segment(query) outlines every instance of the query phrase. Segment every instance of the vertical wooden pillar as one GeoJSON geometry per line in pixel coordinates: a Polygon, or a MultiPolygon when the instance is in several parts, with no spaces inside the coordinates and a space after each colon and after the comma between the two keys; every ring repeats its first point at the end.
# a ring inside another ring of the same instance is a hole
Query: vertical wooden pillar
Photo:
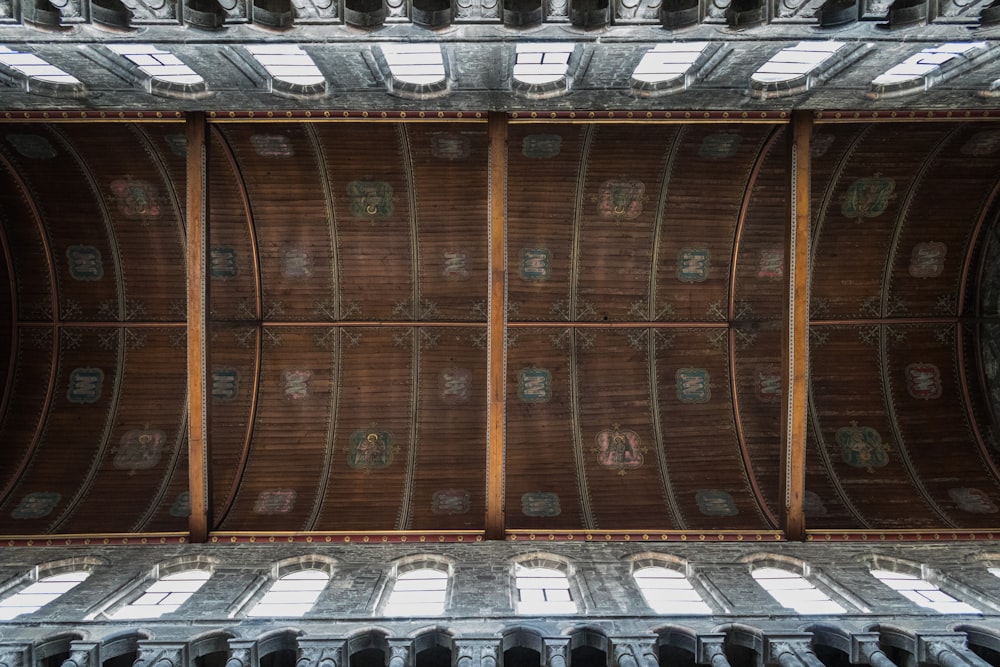
{"type": "Polygon", "coordinates": [[[784,324],[784,359],[785,427],[782,439],[783,463],[783,528],[789,540],[801,540],[805,538],[804,501],[808,375],[808,318],[810,199],[810,141],[812,126],[812,111],[794,111],[792,117],[790,137],[789,168],[791,204],[786,226],[787,307],[784,324]]]}
{"type": "Polygon", "coordinates": [[[209,394],[208,303],[209,298],[207,187],[207,165],[208,145],[204,112],[191,112],[187,114],[186,129],[187,160],[186,167],[186,211],[187,325],[187,348],[189,428],[188,450],[190,511],[189,524],[191,542],[206,542],[209,530],[208,455],[209,394]]]}
{"type": "Polygon", "coordinates": [[[490,272],[488,330],[488,372],[489,378],[486,539],[501,541],[504,537],[504,474],[505,384],[506,274],[506,159],[507,121],[504,112],[491,111],[489,115],[488,126],[490,147],[490,199],[489,209],[490,221],[489,256],[490,272]]]}

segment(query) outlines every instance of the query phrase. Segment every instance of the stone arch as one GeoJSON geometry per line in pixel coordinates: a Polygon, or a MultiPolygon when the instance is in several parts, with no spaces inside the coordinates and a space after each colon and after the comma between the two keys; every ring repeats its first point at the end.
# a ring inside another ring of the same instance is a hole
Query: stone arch
{"type": "Polygon", "coordinates": [[[32,648],[32,656],[35,667],[60,667],[70,655],[72,650],[72,642],[86,639],[82,631],[71,631],[55,634],[40,640],[32,648]]]}
{"type": "Polygon", "coordinates": [[[515,661],[519,664],[531,666],[547,664],[546,646],[542,631],[529,625],[519,625],[504,629],[501,635],[500,650],[504,658],[503,663],[508,664],[515,661]]]}
{"type": "Polygon", "coordinates": [[[235,635],[231,632],[220,630],[213,630],[192,637],[188,642],[190,664],[194,667],[225,667],[229,654],[229,640],[234,639],[235,635]]]}
{"type": "Polygon", "coordinates": [[[656,626],[652,630],[656,635],[655,645],[656,653],[659,664],[680,667],[692,667],[698,662],[698,649],[699,641],[697,633],[689,627],[672,624],[656,626]]]}

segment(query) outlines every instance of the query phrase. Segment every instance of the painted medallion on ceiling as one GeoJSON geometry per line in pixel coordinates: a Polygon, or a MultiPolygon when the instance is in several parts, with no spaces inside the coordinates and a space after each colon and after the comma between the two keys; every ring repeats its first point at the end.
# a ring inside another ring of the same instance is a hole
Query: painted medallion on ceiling
{"type": "Polygon", "coordinates": [[[552,380],[550,371],[544,368],[531,367],[522,369],[518,373],[518,389],[520,400],[527,403],[543,403],[549,401],[552,396],[552,380]]]}
{"type": "Polygon", "coordinates": [[[95,403],[100,399],[104,377],[103,371],[99,368],[76,368],[70,374],[67,392],[67,398],[71,403],[80,404],[90,404],[95,403]]]}
{"type": "Polygon", "coordinates": [[[239,388],[239,373],[237,369],[232,367],[217,367],[212,370],[211,378],[212,382],[211,391],[212,400],[222,402],[230,401],[236,398],[239,388]]]}
{"type": "Polygon", "coordinates": [[[228,246],[217,246],[210,249],[209,257],[210,269],[210,274],[212,278],[221,279],[230,279],[238,276],[238,267],[235,248],[228,246]]]}
{"type": "Polygon", "coordinates": [[[287,159],[294,155],[294,149],[288,137],[283,135],[271,134],[255,134],[250,137],[251,144],[256,154],[262,157],[287,159]]]}
{"type": "Polygon", "coordinates": [[[521,500],[521,508],[524,515],[530,517],[552,517],[559,516],[561,511],[559,498],[557,494],[548,492],[530,492],[522,495],[521,500]]]}
{"type": "Polygon", "coordinates": [[[836,441],[840,449],[842,460],[852,467],[863,468],[870,472],[874,472],[874,468],[886,466],[889,459],[887,446],[882,441],[880,435],[875,429],[865,426],[858,426],[856,422],[852,422],[851,426],[839,428],[836,433],[836,441]]]}
{"type": "Polygon", "coordinates": [[[110,186],[111,192],[117,203],[120,212],[127,217],[145,220],[156,218],[160,215],[161,211],[158,192],[155,186],[150,182],[127,177],[112,181],[110,186]]]}
{"type": "Polygon", "coordinates": [[[436,491],[432,496],[431,507],[432,513],[436,515],[455,515],[464,514],[468,512],[470,508],[470,496],[469,492],[463,489],[445,489],[436,491]]]}
{"type": "Polygon", "coordinates": [[[907,391],[913,398],[925,400],[940,398],[943,390],[941,374],[936,365],[929,363],[911,363],[905,369],[907,391]]]}
{"type": "Polygon", "coordinates": [[[678,255],[677,266],[677,277],[680,282],[693,283],[704,282],[708,278],[710,266],[710,252],[707,248],[695,247],[681,249],[678,255]]]}
{"type": "Polygon", "coordinates": [[[767,403],[772,403],[780,400],[782,389],[782,380],[781,367],[777,364],[768,364],[755,367],[754,372],[754,382],[755,396],[759,401],[767,403]]]}
{"type": "Polygon", "coordinates": [[[469,137],[463,134],[453,133],[435,133],[431,135],[431,153],[434,158],[452,161],[461,160],[467,158],[470,154],[470,141],[469,137]]]}
{"type": "Polygon", "coordinates": [[[312,276],[313,259],[309,251],[303,248],[295,246],[288,246],[282,250],[282,275],[287,278],[296,279],[306,279],[312,276]]]}
{"type": "Polygon", "coordinates": [[[114,468],[131,471],[146,470],[155,467],[159,462],[166,443],[166,434],[161,430],[138,429],[129,431],[122,436],[114,458],[114,468]]]}
{"type": "Polygon", "coordinates": [[[938,277],[943,273],[947,247],[943,242],[922,242],[917,244],[912,248],[908,269],[909,275],[916,278],[933,278],[938,277]]]}
{"type": "Polygon", "coordinates": [[[364,430],[354,432],[351,437],[348,455],[348,465],[353,468],[367,470],[385,468],[391,464],[394,452],[394,448],[392,444],[393,438],[389,431],[364,430]]]}
{"type": "Polygon", "coordinates": [[[699,510],[704,516],[723,517],[738,515],[738,511],[733,496],[729,493],[723,490],[715,489],[705,489],[696,492],[696,502],[699,510]]]}
{"type": "Polygon", "coordinates": [[[353,217],[372,220],[385,218],[391,215],[394,209],[394,197],[392,185],[382,181],[365,181],[351,181],[347,187],[347,193],[353,217]]]}
{"type": "Polygon", "coordinates": [[[884,212],[892,198],[895,187],[895,180],[876,174],[871,177],[857,179],[851,183],[842,201],[842,214],[846,217],[854,220],[859,223],[866,218],[875,218],[884,212]]]}
{"type": "Polygon", "coordinates": [[[701,158],[711,160],[719,160],[729,158],[736,154],[742,142],[742,135],[730,132],[718,132],[705,137],[699,147],[698,153],[701,158]]]}
{"type": "Polygon", "coordinates": [[[286,400],[298,401],[307,398],[310,394],[310,383],[314,373],[310,370],[287,370],[282,373],[283,389],[283,395],[286,400]]]}
{"type": "Polygon", "coordinates": [[[603,467],[618,471],[619,475],[624,475],[626,470],[638,468],[642,466],[647,448],[641,445],[640,436],[634,431],[622,428],[616,424],[611,428],[600,431],[596,437],[596,444],[594,451],[597,455],[599,462],[603,467]]]}
{"type": "Polygon", "coordinates": [[[522,141],[522,154],[526,157],[532,159],[546,159],[558,156],[561,150],[561,143],[562,137],[554,134],[534,134],[525,136],[522,141]]]}
{"type": "Polygon", "coordinates": [[[291,489],[270,489],[259,492],[254,504],[253,513],[261,515],[275,515],[288,513],[293,509],[297,495],[295,490],[291,489]]]}
{"type": "Polygon", "coordinates": [[[551,275],[551,252],[546,248],[526,248],[521,250],[520,257],[520,268],[519,275],[522,280],[532,282],[540,282],[548,280],[551,275]]]}
{"type": "Polygon", "coordinates": [[[442,257],[442,276],[447,280],[462,280],[468,277],[469,273],[469,265],[468,254],[465,250],[457,249],[451,249],[443,252],[442,257]]]}
{"type": "Polygon", "coordinates": [[[982,156],[991,155],[1000,150],[1000,130],[990,130],[976,133],[960,148],[961,154],[975,156],[982,156]]]}
{"type": "Polygon", "coordinates": [[[177,495],[168,512],[170,516],[178,518],[185,518],[190,516],[191,509],[190,506],[190,491],[184,491],[177,495]]]}
{"type": "Polygon", "coordinates": [[[683,403],[707,403],[711,397],[709,371],[703,368],[681,368],[676,371],[675,376],[676,394],[679,401],[683,403]]]}
{"type": "Polygon", "coordinates": [[[11,512],[10,516],[14,519],[18,519],[25,520],[42,518],[49,515],[58,504],[62,497],[60,493],[49,491],[38,492],[30,493],[22,497],[17,505],[11,512]]]}
{"type": "Polygon", "coordinates": [[[460,368],[446,368],[441,371],[439,375],[439,390],[442,401],[447,404],[457,404],[467,402],[470,396],[471,380],[471,373],[468,369],[460,368]]]}
{"type": "Polygon", "coordinates": [[[976,514],[992,514],[998,512],[998,507],[985,492],[977,488],[967,487],[949,488],[948,493],[953,502],[963,511],[976,514]]]}
{"type": "Polygon", "coordinates": [[[642,213],[644,200],[646,199],[644,182],[635,179],[621,178],[608,180],[602,183],[596,196],[598,212],[601,217],[607,219],[613,219],[619,222],[636,219],[642,213]]]}
{"type": "Polygon", "coordinates": [[[78,281],[96,281],[102,278],[104,274],[103,269],[102,257],[99,249],[93,246],[85,245],[72,245],[67,248],[68,267],[71,278],[78,281]]]}
{"type": "Polygon", "coordinates": [[[33,134],[12,133],[5,136],[7,141],[18,153],[24,157],[31,159],[46,160],[57,157],[57,152],[48,139],[42,136],[33,134]]]}
{"type": "Polygon", "coordinates": [[[782,248],[766,248],[759,251],[757,278],[765,280],[778,280],[784,278],[784,252],[782,248]]]}

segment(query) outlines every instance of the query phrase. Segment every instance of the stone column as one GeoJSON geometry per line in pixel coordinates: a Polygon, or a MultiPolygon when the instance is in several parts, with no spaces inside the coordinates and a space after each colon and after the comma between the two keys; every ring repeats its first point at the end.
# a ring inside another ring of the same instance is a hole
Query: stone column
{"type": "Polygon", "coordinates": [[[409,663],[412,641],[408,640],[388,640],[389,649],[388,663],[388,667],[408,667],[409,663]]]}
{"type": "Polygon", "coordinates": [[[882,650],[880,644],[874,641],[862,641],[859,646],[859,653],[867,659],[868,664],[872,667],[897,667],[882,650]]]}
{"type": "Polygon", "coordinates": [[[988,663],[977,656],[962,645],[939,641],[931,641],[926,644],[926,655],[934,662],[942,667],[989,667],[988,663]]]}
{"type": "Polygon", "coordinates": [[[546,667],[566,667],[568,660],[568,653],[569,639],[557,638],[548,638],[544,640],[545,642],[545,663],[546,667]]]}
{"type": "Polygon", "coordinates": [[[457,655],[455,663],[456,667],[497,667],[497,640],[465,639],[456,639],[455,644],[457,655]]]}
{"type": "Polygon", "coordinates": [[[825,667],[815,654],[812,647],[812,635],[791,635],[782,637],[767,637],[768,657],[771,661],[776,661],[783,667],[825,667]]]}
{"type": "Polygon", "coordinates": [[[295,667],[340,667],[343,653],[342,640],[311,637],[309,638],[298,638],[297,642],[298,648],[298,659],[295,667]]]}
{"type": "Polygon", "coordinates": [[[258,667],[257,644],[255,640],[239,639],[232,639],[228,641],[230,653],[225,667],[258,667]]]}
{"type": "Polygon", "coordinates": [[[698,655],[696,656],[697,662],[704,664],[708,664],[712,667],[731,667],[724,650],[724,636],[720,635],[711,637],[698,637],[698,655]]]}
{"type": "Polygon", "coordinates": [[[18,645],[17,646],[7,645],[0,646],[0,667],[30,667],[31,663],[30,655],[31,645],[18,645]]]}
{"type": "Polygon", "coordinates": [[[100,663],[98,659],[99,644],[95,642],[84,642],[72,641],[70,647],[70,656],[62,663],[62,667],[98,667],[100,663]]]}
{"type": "Polygon", "coordinates": [[[632,650],[632,646],[627,644],[615,644],[613,649],[615,664],[619,667],[639,667],[635,656],[632,650]]]}

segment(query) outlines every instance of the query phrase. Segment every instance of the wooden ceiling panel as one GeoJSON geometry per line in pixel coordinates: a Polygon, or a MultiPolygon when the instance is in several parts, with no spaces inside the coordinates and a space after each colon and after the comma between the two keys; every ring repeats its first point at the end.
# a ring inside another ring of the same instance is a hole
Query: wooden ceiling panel
{"type": "Polygon", "coordinates": [[[488,137],[485,124],[431,124],[405,126],[412,172],[415,207],[419,265],[418,269],[420,308],[412,313],[415,319],[470,321],[485,321],[488,279],[488,137]]]}
{"type": "Polygon", "coordinates": [[[907,527],[915,528],[941,526],[943,519],[922,494],[909,466],[907,453],[903,450],[894,430],[891,406],[887,406],[881,358],[881,336],[888,336],[893,332],[877,325],[859,326],[814,326],[810,353],[813,435],[820,438],[817,448],[825,464],[843,489],[847,500],[872,528],[891,529],[907,527]]]}
{"type": "Polygon", "coordinates": [[[659,420],[663,434],[663,451],[673,501],[682,528],[709,530],[733,528],[758,529],[770,527],[761,508],[763,501],[755,496],[744,462],[744,456],[735,425],[729,363],[729,332],[724,328],[670,330],[657,356],[656,368],[659,420]]]}
{"type": "MultiPolygon", "coordinates": [[[[12,303],[18,320],[51,320],[54,295],[54,261],[37,205],[22,176],[19,162],[13,155],[6,144],[0,142],[0,168],[5,177],[0,180],[0,223],[3,227],[0,241],[6,245],[5,253],[11,259],[13,274],[10,278],[14,282],[16,303],[12,303]]],[[[10,141],[10,136],[19,137],[24,132],[8,132],[6,142],[10,141]]]]}
{"type": "MultiPolygon", "coordinates": [[[[54,381],[52,401],[46,414],[41,438],[34,450],[31,461],[0,508],[0,531],[7,534],[28,534],[59,533],[66,518],[75,512],[77,503],[89,487],[104,455],[111,447],[111,432],[121,388],[123,353],[119,329],[65,327],[59,333],[59,368],[54,381]]],[[[117,524],[114,516],[106,516],[108,532],[127,531],[130,526],[117,524]]]]}
{"type": "MultiPolygon", "coordinates": [[[[820,443],[814,432],[815,418],[806,425],[808,430],[806,452],[805,490],[803,506],[807,530],[863,529],[872,527],[858,509],[854,507],[847,492],[843,487],[830,466],[828,450],[820,449],[820,443]]],[[[810,407],[811,417],[813,412],[810,407]]]]}
{"type": "Polygon", "coordinates": [[[508,165],[506,191],[508,290],[508,319],[534,321],[568,318],[554,309],[569,300],[571,289],[570,282],[574,243],[574,219],[578,197],[578,175],[589,135],[585,125],[552,125],[514,124],[509,127],[507,150],[508,165]]]}
{"type": "Polygon", "coordinates": [[[487,369],[484,328],[452,328],[415,329],[412,334],[419,349],[418,395],[413,399],[416,422],[409,473],[412,481],[405,528],[417,530],[483,530],[486,510],[486,486],[487,430],[483,427],[487,419],[487,369]]]}
{"type": "MultiPolygon", "coordinates": [[[[111,529],[117,532],[136,532],[164,503],[172,504],[175,499],[166,495],[166,489],[180,466],[187,439],[185,340],[176,329],[142,328],[122,328],[117,331],[119,349],[124,351],[124,370],[106,446],[92,466],[92,479],[82,493],[78,506],[60,527],[61,532],[78,533],[97,533],[111,529]],[[114,527],[110,527],[107,498],[115,498],[114,527]]],[[[184,517],[175,517],[170,530],[185,530],[188,523],[184,517]]]]}
{"type": "MultiPolygon", "coordinates": [[[[63,133],[73,150],[87,179],[98,192],[101,212],[106,214],[108,222],[106,236],[116,258],[105,258],[104,263],[117,262],[121,272],[120,305],[101,301],[96,312],[87,312],[85,300],[83,318],[92,319],[183,321],[185,313],[184,231],[176,191],[184,189],[184,181],[172,182],[152,146],[132,123],[78,124],[64,126],[63,133]],[[108,151],[110,145],[118,146],[116,150],[108,151]]],[[[82,243],[75,239],[76,230],[66,229],[62,236],[67,246],[63,255],[68,261],[68,278],[63,279],[64,286],[74,283],[90,290],[105,279],[94,280],[86,273],[80,249],[73,247],[82,243]]],[[[64,294],[63,317],[70,320],[82,317],[70,313],[79,297],[64,294]]],[[[84,227],[96,227],[93,219],[84,227]]]]}
{"type": "Polygon", "coordinates": [[[506,526],[512,529],[586,529],[585,498],[580,488],[583,483],[576,459],[582,448],[581,435],[574,426],[578,414],[576,405],[575,362],[569,344],[577,345],[571,329],[518,329],[510,334],[513,338],[507,353],[505,476],[506,526]]]}

